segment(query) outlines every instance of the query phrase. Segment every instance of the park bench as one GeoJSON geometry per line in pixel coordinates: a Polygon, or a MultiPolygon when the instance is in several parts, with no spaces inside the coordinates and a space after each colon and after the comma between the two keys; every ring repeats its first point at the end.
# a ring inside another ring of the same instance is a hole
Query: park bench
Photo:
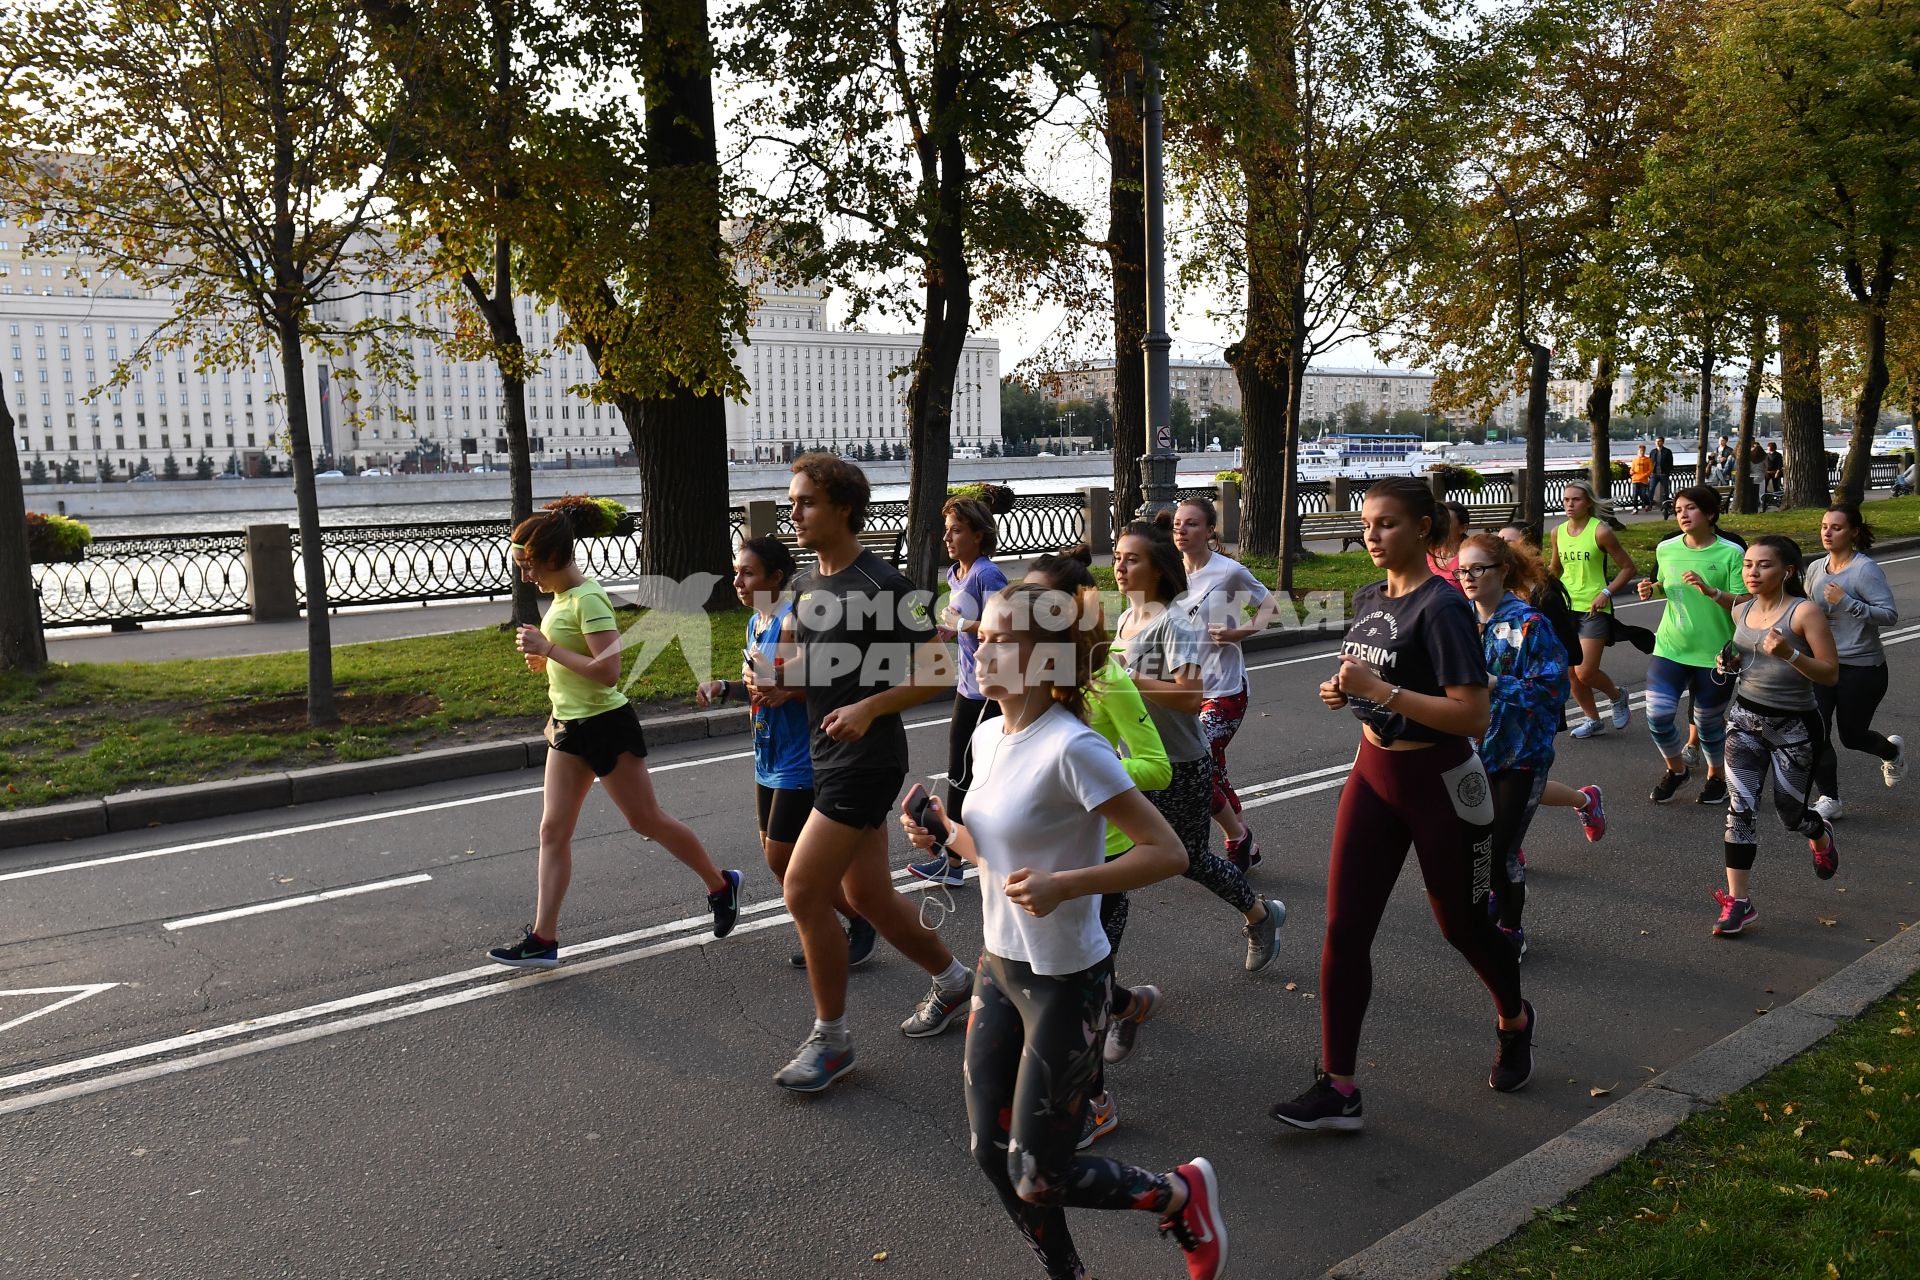
{"type": "MultiPolygon", "coordinates": [[[[901,559],[905,535],[904,530],[882,530],[867,528],[861,530],[856,536],[863,549],[872,551],[890,563],[898,565],[901,559]]],[[[793,552],[796,562],[801,565],[810,565],[815,558],[812,552],[799,546],[795,534],[783,532],[774,536],[793,552]]]]}
{"type": "MultiPolygon", "coordinates": [[[[1332,540],[1339,538],[1343,552],[1363,539],[1360,512],[1356,510],[1302,513],[1300,530],[1302,541],[1332,540]]],[[[1476,530],[1495,530],[1519,518],[1518,504],[1508,503],[1466,504],[1471,527],[1476,530]]]]}

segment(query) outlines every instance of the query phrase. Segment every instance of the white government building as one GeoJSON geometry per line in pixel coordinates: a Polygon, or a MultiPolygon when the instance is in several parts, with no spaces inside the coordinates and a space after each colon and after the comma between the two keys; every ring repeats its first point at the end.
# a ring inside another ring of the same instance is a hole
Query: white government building
{"type": "MultiPolygon", "coordinates": [[[[123,478],[145,465],[158,475],[170,454],[184,476],[204,457],[217,473],[234,464],[251,471],[285,452],[274,355],[263,351],[245,368],[200,371],[193,351],[176,351],[138,370],[125,388],[106,390],[115,368],[172,315],[171,302],[82,259],[25,252],[26,229],[0,218],[0,322],[6,329],[1,371],[24,475],[39,466],[56,477],[71,460],[89,481],[106,462],[123,478]]],[[[905,399],[919,337],[831,328],[824,289],[761,287],[738,358],[750,393],[725,409],[729,460],[782,460],[817,444],[843,451],[907,443],[905,399]]],[[[360,467],[401,465],[410,455],[453,470],[505,462],[502,386],[492,362],[455,359],[436,341],[421,337],[411,341],[413,383],[357,376],[353,358],[307,353],[309,424],[316,453],[360,467]]],[[[541,361],[527,387],[530,437],[537,465],[609,465],[632,450],[626,426],[612,406],[595,404],[571,389],[593,381],[593,368],[579,344],[555,345],[564,315],[523,298],[518,305],[522,339],[541,361]]],[[[1000,439],[998,342],[975,336],[965,343],[954,399],[953,443],[982,446],[1000,439]]],[[[406,316],[421,304],[412,296],[362,296],[326,308],[326,320],[343,328],[362,318],[406,316]]],[[[448,333],[453,320],[443,309],[417,317],[448,333]]]]}

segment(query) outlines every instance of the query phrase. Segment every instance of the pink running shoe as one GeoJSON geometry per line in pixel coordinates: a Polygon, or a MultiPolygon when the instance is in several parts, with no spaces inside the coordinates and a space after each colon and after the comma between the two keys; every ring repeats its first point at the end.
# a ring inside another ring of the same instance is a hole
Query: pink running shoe
{"type": "Polygon", "coordinates": [[[1749,899],[1734,898],[1721,890],[1715,890],[1713,896],[1722,909],[1712,931],[1715,936],[1736,936],[1745,928],[1757,921],[1758,914],[1749,899]]]}
{"type": "Polygon", "coordinates": [[[1228,1255],[1227,1229],[1220,1212],[1218,1187],[1214,1169],[1205,1157],[1197,1157],[1191,1162],[1178,1166],[1175,1171],[1188,1188],[1188,1200],[1178,1212],[1162,1219],[1159,1228],[1162,1234],[1172,1236],[1183,1250],[1191,1280],[1214,1280],[1224,1272],[1228,1255]]]}
{"type": "Polygon", "coordinates": [[[1584,834],[1589,842],[1597,842],[1603,838],[1608,828],[1600,786],[1591,784],[1578,789],[1587,801],[1578,811],[1584,834]]]}
{"type": "Polygon", "coordinates": [[[1818,842],[1810,839],[1809,844],[1816,876],[1822,880],[1831,879],[1838,870],[1839,861],[1832,823],[1823,819],[1824,839],[1818,842]]]}

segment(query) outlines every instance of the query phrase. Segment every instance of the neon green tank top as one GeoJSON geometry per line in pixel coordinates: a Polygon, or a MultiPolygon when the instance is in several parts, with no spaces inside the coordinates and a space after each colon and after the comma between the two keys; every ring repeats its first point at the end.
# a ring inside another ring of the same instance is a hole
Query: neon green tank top
{"type": "MultiPolygon", "coordinates": [[[[1561,579],[1575,612],[1588,612],[1595,596],[1605,591],[1611,576],[1607,571],[1608,559],[1596,541],[1600,520],[1590,517],[1579,535],[1571,534],[1571,521],[1559,525],[1554,532],[1556,550],[1561,570],[1561,579]]],[[[1610,600],[1605,607],[1608,612],[1612,607],[1610,600]]]]}

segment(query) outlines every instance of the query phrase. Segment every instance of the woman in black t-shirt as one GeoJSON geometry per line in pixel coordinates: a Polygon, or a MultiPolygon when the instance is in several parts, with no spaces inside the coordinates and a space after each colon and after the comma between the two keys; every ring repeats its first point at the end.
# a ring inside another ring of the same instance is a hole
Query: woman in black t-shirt
{"type": "Polygon", "coordinates": [[[1332,709],[1350,709],[1363,724],[1362,743],[1338,804],[1328,881],[1328,920],[1321,961],[1322,1068],[1305,1094],[1272,1107],[1273,1118],[1296,1128],[1358,1130],[1362,1125],[1361,1098],[1354,1081],[1360,1029],[1371,987],[1371,945],[1410,844],[1416,853],[1430,903],[1446,939],[1463,954],[1493,994],[1499,1015],[1498,1052],[1488,1083],[1502,1092],[1522,1088],[1532,1076],[1532,1009],[1521,997],[1518,959],[1485,912],[1491,874],[1493,808],[1486,773],[1471,744],[1489,724],[1490,684],[1474,614],[1461,593],[1428,570],[1428,550],[1444,541],[1448,517],[1421,479],[1397,477],[1374,482],[1361,511],[1366,550],[1387,579],[1355,591],[1353,617],[1334,676],[1319,687],[1322,701],[1332,709]]]}

